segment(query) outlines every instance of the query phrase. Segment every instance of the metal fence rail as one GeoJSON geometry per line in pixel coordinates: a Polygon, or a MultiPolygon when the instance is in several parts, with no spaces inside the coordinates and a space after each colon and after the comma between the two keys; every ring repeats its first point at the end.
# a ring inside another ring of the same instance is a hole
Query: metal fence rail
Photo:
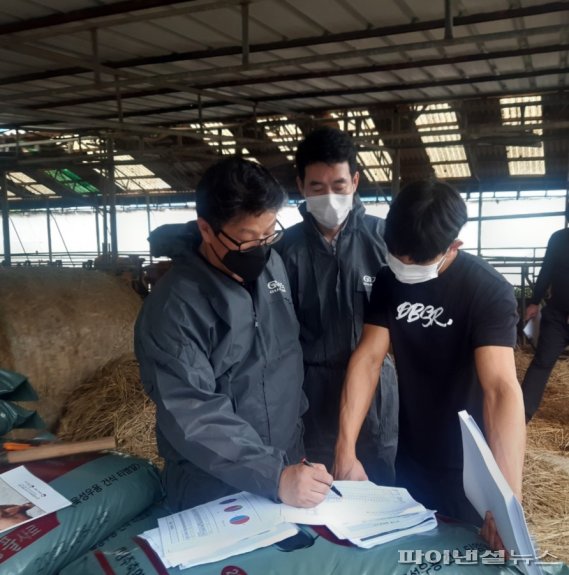
{"type": "MultiPolygon", "coordinates": [[[[524,291],[534,283],[541,268],[546,247],[541,248],[489,248],[483,250],[481,256],[497,270],[501,273],[517,288],[524,291]],[[515,255],[516,252],[529,255],[515,255]]],[[[47,253],[12,253],[12,266],[48,266],[72,268],[88,268],[93,267],[96,258],[101,256],[96,252],[52,252],[51,256],[47,253]]],[[[128,258],[133,256],[143,258],[145,265],[157,259],[151,257],[148,251],[132,252],[119,252],[118,258],[128,258]]],[[[467,251],[476,255],[477,249],[467,249],[467,251]]]]}

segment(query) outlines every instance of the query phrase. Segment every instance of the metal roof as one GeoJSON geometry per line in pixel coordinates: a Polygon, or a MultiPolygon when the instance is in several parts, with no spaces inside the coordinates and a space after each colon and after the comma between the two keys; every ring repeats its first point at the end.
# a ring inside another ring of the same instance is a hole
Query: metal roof
{"type": "Polygon", "coordinates": [[[21,206],[32,205],[38,195],[52,196],[48,201],[87,202],[90,195],[61,175],[64,168],[103,194],[101,175],[113,163],[118,195],[128,194],[128,201],[148,195],[187,197],[203,169],[223,153],[242,153],[267,165],[294,192],[293,156],[296,143],[308,130],[323,123],[351,130],[361,148],[359,156],[363,171],[362,193],[376,194],[377,186],[387,187],[396,160],[402,180],[433,175],[448,178],[465,190],[549,188],[567,185],[569,147],[565,135],[569,122],[569,3],[526,0],[457,0],[451,3],[416,0],[175,0],[3,0],[0,10],[0,129],[12,131],[0,135],[1,168],[11,174],[9,189],[21,206]],[[14,173],[26,174],[31,181],[15,181],[14,173]]]}

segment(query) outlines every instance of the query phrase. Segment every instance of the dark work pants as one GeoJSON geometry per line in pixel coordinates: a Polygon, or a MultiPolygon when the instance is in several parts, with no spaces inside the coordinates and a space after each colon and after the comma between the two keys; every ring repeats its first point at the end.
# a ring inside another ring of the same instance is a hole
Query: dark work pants
{"type": "MultiPolygon", "coordinates": [[[[396,371],[392,359],[388,356],[382,365],[381,379],[375,399],[362,428],[356,447],[356,452],[370,480],[381,485],[393,485],[395,477],[395,461],[398,437],[398,409],[399,403],[396,371]]],[[[318,366],[307,366],[305,370],[305,389],[309,403],[309,409],[304,416],[305,429],[304,440],[307,459],[322,463],[331,471],[334,460],[334,453],[338,432],[339,405],[345,370],[318,366]]]]}
{"type": "Polygon", "coordinates": [[[560,355],[569,344],[569,334],[568,313],[559,310],[547,304],[543,309],[538,343],[534,358],[527,371],[522,384],[522,389],[527,423],[539,408],[548,379],[555,364],[560,355]]]}

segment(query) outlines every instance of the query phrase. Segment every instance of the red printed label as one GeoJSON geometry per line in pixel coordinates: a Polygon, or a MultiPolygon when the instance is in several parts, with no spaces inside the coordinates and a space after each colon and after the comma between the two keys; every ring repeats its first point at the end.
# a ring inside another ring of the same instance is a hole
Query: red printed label
{"type": "Polygon", "coordinates": [[[239,567],[235,566],[227,566],[222,569],[221,574],[222,575],[247,575],[247,574],[244,570],[239,567]]]}
{"type": "Polygon", "coordinates": [[[55,512],[48,515],[16,528],[7,534],[0,538],[0,563],[4,562],[60,525],[55,512]]]}

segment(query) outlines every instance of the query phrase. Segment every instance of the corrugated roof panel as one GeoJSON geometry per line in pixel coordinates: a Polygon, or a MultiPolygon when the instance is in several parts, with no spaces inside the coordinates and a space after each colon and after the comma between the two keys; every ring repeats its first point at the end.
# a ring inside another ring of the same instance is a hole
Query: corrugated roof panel
{"type": "MultiPolygon", "coordinates": [[[[338,127],[342,130],[346,131],[356,136],[361,136],[373,141],[378,146],[384,147],[384,143],[368,110],[348,110],[343,113],[333,113],[332,116],[338,120],[338,127]]],[[[386,150],[360,150],[358,153],[358,159],[362,167],[367,179],[371,182],[386,182],[391,180],[391,168],[392,162],[391,157],[386,150]]]]}
{"type": "MultiPolygon", "coordinates": [[[[253,156],[247,148],[240,145],[235,138],[234,134],[220,122],[203,122],[203,141],[223,155],[242,155],[253,161],[258,162],[258,160],[253,156]]],[[[198,133],[202,133],[202,126],[198,123],[191,123],[188,127],[198,133]]]]}
{"type": "Polygon", "coordinates": [[[29,192],[35,195],[55,195],[54,191],[42,184],[37,183],[33,178],[22,172],[9,172],[6,177],[13,182],[19,185],[25,189],[29,192]]]}
{"type": "Polygon", "coordinates": [[[67,188],[76,193],[83,194],[89,194],[98,193],[99,190],[94,186],[88,182],[87,182],[76,173],[68,169],[59,169],[57,170],[46,170],[46,174],[54,179],[67,188]]]}
{"type": "MultiPolygon", "coordinates": [[[[502,123],[507,126],[521,126],[525,127],[541,125],[543,121],[542,114],[541,95],[522,97],[509,97],[500,99],[502,123]]],[[[534,146],[506,146],[506,150],[510,175],[542,175],[546,173],[545,166],[543,141],[534,146]]],[[[542,135],[542,129],[528,129],[528,132],[537,135],[542,135]]]]}
{"type": "MultiPolygon", "coordinates": [[[[152,171],[142,164],[136,164],[116,164],[114,171],[114,179],[116,184],[126,192],[144,192],[151,191],[155,192],[168,191],[172,191],[171,186],[163,180],[157,177],[152,171]]],[[[129,155],[115,155],[113,159],[117,162],[128,162],[135,161],[133,157],[129,155]]],[[[96,172],[102,173],[102,169],[94,168],[96,172]]]]}
{"type": "Polygon", "coordinates": [[[278,147],[280,151],[284,153],[289,161],[294,160],[294,153],[300,140],[304,137],[301,129],[295,122],[287,122],[288,118],[285,116],[271,118],[261,119],[259,121],[263,126],[266,134],[278,147]],[[283,122],[281,123],[273,123],[275,122],[283,122]]]}
{"type": "Polygon", "coordinates": [[[360,20],[355,18],[353,13],[349,11],[338,2],[334,2],[334,10],[323,10],[322,5],[318,2],[307,2],[304,0],[287,0],[290,5],[295,7],[299,14],[304,15],[304,18],[312,20],[315,24],[313,33],[324,33],[328,31],[340,32],[350,30],[362,26],[360,20]]]}
{"type": "MultiPolygon", "coordinates": [[[[323,30],[312,24],[296,12],[288,7],[285,2],[278,1],[274,2],[255,2],[250,5],[250,14],[263,22],[270,22],[272,27],[283,36],[294,37],[310,36],[322,33],[323,30]]],[[[302,1],[302,6],[306,3],[302,1]]]]}
{"type": "Polygon", "coordinates": [[[442,178],[461,178],[470,177],[471,173],[464,147],[461,143],[461,136],[456,133],[448,133],[437,135],[436,131],[450,131],[459,129],[458,119],[455,112],[447,102],[440,104],[434,104],[426,106],[416,120],[416,125],[436,175],[442,178]],[[457,141],[457,145],[435,146],[429,146],[429,144],[450,142],[457,141]]]}

